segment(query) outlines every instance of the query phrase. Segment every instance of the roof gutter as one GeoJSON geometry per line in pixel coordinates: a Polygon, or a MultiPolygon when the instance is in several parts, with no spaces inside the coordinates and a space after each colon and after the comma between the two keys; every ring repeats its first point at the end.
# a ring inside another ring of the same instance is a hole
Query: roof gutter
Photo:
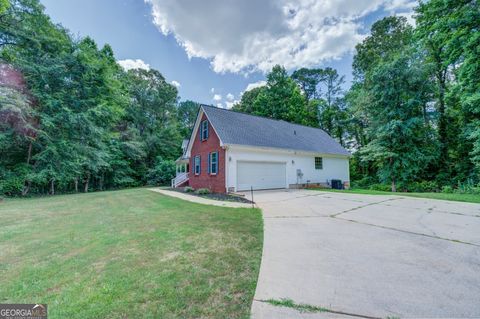
{"type": "Polygon", "coordinates": [[[257,151],[255,150],[268,151],[274,151],[286,153],[290,153],[302,155],[314,155],[328,157],[343,158],[348,159],[353,157],[353,154],[345,155],[347,154],[327,153],[315,152],[307,150],[299,150],[282,148],[268,147],[248,145],[236,144],[223,144],[228,149],[232,148],[236,148],[257,151]]]}

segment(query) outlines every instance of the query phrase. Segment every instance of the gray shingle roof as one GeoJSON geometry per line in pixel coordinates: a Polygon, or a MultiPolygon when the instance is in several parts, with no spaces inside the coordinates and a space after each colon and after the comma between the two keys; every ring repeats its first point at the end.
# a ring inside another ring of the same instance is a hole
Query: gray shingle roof
{"type": "Polygon", "coordinates": [[[305,126],[267,118],[219,108],[211,106],[202,105],[202,107],[212,125],[224,144],[231,144],[251,146],[276,148],[303,151],[326,154],[350,156],[350,153],[324,131],[320,129],[305,126]]]}

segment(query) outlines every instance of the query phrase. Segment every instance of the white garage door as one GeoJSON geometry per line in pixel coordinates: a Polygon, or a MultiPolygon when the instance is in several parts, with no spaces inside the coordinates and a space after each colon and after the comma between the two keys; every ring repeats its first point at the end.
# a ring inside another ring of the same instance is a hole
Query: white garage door
{"type": "Polygon", "coordinates": [[[286,188],[286,163],[266,162],[259,162],[237,161],[237,190],[250,190],[252,186],[254,190],[263,189],[286,188]]]}

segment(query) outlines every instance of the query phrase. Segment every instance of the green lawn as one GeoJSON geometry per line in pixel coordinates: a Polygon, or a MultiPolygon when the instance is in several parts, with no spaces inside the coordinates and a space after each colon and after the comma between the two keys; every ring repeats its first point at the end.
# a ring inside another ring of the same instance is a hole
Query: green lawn
{"type": "Polygon", "coordinates": [[[395,193],[391,192],[379,191],[364,189],[335,190],[333,189],[315,189],[318,190],[332,192],[351,193],[356,194],[379,195],[394,195],[415,197],[422,198],[437,199],[444,200],[465,202],[480,203],[480,195],[470,194],[444,193],[436,193],[432,192],[420,193],[415,193],[399,192],[395,193]]]}
{"type": "Polygon", "coordinates": [[[33,199],[13,199],[0,202],[0,303],[47,303],[50,318],[248,318],[257,279],[261,257],[263,234],[262,218],[259,210],[243,208],[237,209],[200,205],[164,196],[145,189],[132,189],[120,191],[58,196],[33,199]]]}

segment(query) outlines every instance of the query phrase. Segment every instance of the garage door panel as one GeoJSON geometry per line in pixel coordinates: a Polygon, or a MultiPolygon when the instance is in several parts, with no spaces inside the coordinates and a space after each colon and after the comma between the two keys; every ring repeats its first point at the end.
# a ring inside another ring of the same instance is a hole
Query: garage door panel
{"type": "Polygon", "coordinates": [[[285,188],[286,184],[286,163],[270,162],[261,162],[239,161],[237,164],[237,190],[248,190],[252,187],[255,189],[264,189],[285,188]]]}

